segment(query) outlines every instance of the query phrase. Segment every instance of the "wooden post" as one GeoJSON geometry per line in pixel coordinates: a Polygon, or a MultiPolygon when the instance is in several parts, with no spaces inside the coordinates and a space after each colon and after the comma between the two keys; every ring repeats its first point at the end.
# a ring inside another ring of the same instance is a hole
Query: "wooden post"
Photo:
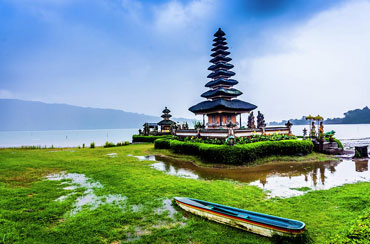
{"type": "Polygon", "coordinates": [[[203,114],[203,125],[205,128],[205,114],[203,114]]]}
{"type": "Polygon", "coordinates": [[[242,126],[242,121],[241,114],[240,112],[239,117],[240,121],[239,128],[243,127],[242,126]]]}
{"type": "Polygon", "coordinates": [[[222,114],[220,114],[220,126],[222,126],[222,114]]]}

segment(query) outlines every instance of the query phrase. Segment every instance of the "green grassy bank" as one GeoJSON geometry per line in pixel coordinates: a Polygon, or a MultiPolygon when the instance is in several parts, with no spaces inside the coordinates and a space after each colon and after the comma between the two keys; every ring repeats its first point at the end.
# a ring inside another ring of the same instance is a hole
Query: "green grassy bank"
{"type": "MultiPolygon", "coordinates": [[[[366,209],[370,207],[370,194],[366,194],[370,189],[370,183],[361,183],[334,188],[324,191],[314,191],[298,197],[266,199],[266,195],[259,188],[242,183],[221,180],[213,181],[187,179],[169,175],[151,168],[152,161],[141,161],[129,155],[145,155],[154,151],[153,144],[138,144],[124,147],[62,150],[58,149],[0,149],[0,243],[124,243],[128,241],[135,243],[221,243],[260,243],[271,243],[272,240],[212,222],[187,213],[175,207],[177,211],[173,216],[163,208],[163,200],[170,199],[175,196],[185,196],[251,210],[300,220],[306,223],[308,232],[314,243],[329,243],[333,240],[343,240],[343,244],[351,234],[347,231],[358,222],[359,216],[368,216],[366,209]],[[63,172],[82,174],[90,179],[90,183],[99,182],[102,186],[93,190],[102,203],[95,209],[86,206],[74,216],[69,214],[75,207],[75,200],[84,195],[85,189],[81,187],[71,190],[59,181],[46,180],[47,174],[63,172]],[[103,199],[111,195],[125,197],[125,203],[120,205],[109,203],[103,199]],[[67,194],[71,194],[62,201],[54,201],[67,194]]],[[[359,242],[367,243],[365,239],[361,237],[359,242]]]]}

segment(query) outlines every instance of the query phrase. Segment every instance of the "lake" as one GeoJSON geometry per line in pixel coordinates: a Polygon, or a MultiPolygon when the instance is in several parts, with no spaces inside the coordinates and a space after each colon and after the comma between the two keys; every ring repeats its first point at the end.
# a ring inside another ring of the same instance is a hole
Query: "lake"
{"type": "MultiPolygon", "coordinates": [[[[14,147],[38,145],[50,147],[52,145],[55,147],[73,147],[82,146],[83,142],[87,146],[93,141],[97,146],[102,145],[107,141],[116,143],[122,141],[132,141],[132,134],[137,134],[138,129],[98,129],[96,130],[64,130],[42,131],[6,131],[0,132],[0,147],[14,147]]],[[[349,148],[353,148],[354,145],[370,144],[370,124],[353,124],[349,125],[325,125],[325,131],[336,130],[336,138],[343,140],[344,145],[349,148]]],[[[292,127],[292,130],[295,135],[302,135],[303,128],[309,129],[310,126],[298,125],[292,127]]]]}
{"type": "Polygon", "coordinates": [[[88,148],[91,142],[95,142],[96,146],[104,145],[106,141],[117,143],[123,141],[132,141],[132,135],[138,133],[138,129],[98,129],[96,130],[64,130],[42,131],[12,131],[0,132],[0,147],[14,147],[38,145],[43,147],[45,146],[49,147],[53,145],[55,147],[73,147],[82,146],[84,143],[88,148]]]}

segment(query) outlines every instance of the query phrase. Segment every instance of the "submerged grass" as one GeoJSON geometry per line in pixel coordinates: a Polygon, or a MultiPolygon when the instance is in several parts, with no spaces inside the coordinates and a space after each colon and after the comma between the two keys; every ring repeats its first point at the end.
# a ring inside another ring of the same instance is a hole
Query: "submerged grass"
{"type": "MultiPolygon", "coordinates": [[[[369,192],[370,183],[361,183],[334,188],[324,191],[311,191],[302,196],[283,199],[279,198],[266,199],[266,195],[259,188],[242,183],[221,180],[213,181],[187,179],[169,175],[151,168],[151,161],[140,161],[130,155],[143,155],[153,152],[153,144],[139,144],[123,147],[70,150],[48,150],[0,149],[0,243],[123,243],[127,241],[134,243],[221,243],[281,243],[280,239],[270,239],[212,222],[185,212],[175,206],[177,212],[172,216],[164,204],[165,199],[171,199],[175,196],[185,196],[279,216],[301,220],[307,224],[308,239],[312,239],[314,243],[323,243],[348,235],[347,229],[354,225],[357,217],[364,214],[364,209],[370,207],[370,195],[363,192],[369,192]],[[100,197],[111,195],[126,196],[125,205],[103,204],[95,209],[86,206],[75,215],[68,215],[75,207],[76,199],[84,194],[86,189],[80,188],[73,190],[66,188],[72,181],[54,181],[46,180],[46,175],[63,172],[83,174],[93,182],[99,182],[103,187],[94,189],[94,194],[100,197]],[[65,195],[69,195],[62,201],[54,201],[65,195]],[[115,152],[115,157],[107,156],[115,152]]],[[[183,157],[190,160],[195,158],[183,157]]]]}

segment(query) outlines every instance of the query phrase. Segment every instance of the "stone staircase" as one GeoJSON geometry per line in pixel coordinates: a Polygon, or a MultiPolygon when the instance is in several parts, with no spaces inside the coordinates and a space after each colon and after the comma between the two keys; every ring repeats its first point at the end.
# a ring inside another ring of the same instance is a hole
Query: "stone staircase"
{"type": "Polygon", "coordinates": [[[312,140],[312,141],[314,144],[314,151],[331,155],[342,155],[343,153],[343,149],[339,148],[337,143],[335,142],[320,142],[316,140],[312,140]]]}

